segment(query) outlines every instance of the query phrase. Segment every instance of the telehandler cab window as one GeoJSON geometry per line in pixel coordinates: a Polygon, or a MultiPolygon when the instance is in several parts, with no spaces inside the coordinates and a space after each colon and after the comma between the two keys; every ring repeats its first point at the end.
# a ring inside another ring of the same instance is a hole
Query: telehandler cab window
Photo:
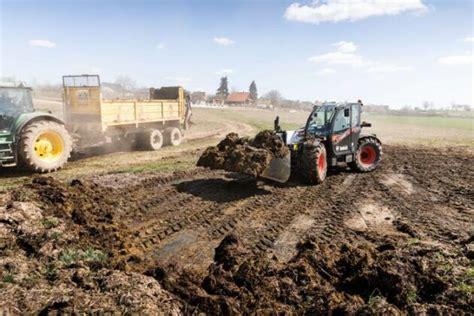
{"type": "Polygon", "coordinates": [[[334,107],[326,106],[322,106],[313,112],[313,113],[310,119],[309,126],[308,124],[308,129],[311,131],[322,130],[328,128],[334,114],[334,107]]]}
{"type": "Polygon", "coordinates": [[[335,119],[334,126],[334,132],[338,132],[343,131],[349,128],[350,126],[350,116],[346,116],[347,112],[347,111],[344,110],[340,110],[337,114],[335,119]]]}

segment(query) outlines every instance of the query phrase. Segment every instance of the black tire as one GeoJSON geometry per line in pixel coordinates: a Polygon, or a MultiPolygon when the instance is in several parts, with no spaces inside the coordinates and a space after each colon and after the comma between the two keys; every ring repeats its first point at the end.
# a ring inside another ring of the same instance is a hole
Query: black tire
{"type": "Polygon", "coordinates": [[[358,148],[355,154],[354,161],[350,165],[351,169],[358,172],[368,172],[372,171],[377,168],[382,159],[382,146],[380,141],[376,137],[372,136],[369,136],[359,139],[358,148]]]}
{"type": "Polygon", "coordinates": [[[164,141],[163,135],[160,130],[156,129],[150,129],[141,134],[137,137],[138,142],[138,146],[143,149],[156,151],[160,149],[163,145],[163,141],[164,141]]]}
{"type": "Polygon", "coordinates": [[[170,127],[165,130],[165,135],[166,145],[174,146],[178,146],[181,144],[182,140],[182,133],[180,129],[176,127],[170,127]]]}
{"type": "Polygon", "coordinates": [[[31,171],[44,173],[51,172],[61,169],[70,157],[72,150],[72,138],[63,125],[53,121],[37,121],[26,126],[21,133],[18,148],[18,152],[20,164],[31,171]]]}
{"type": "Polygon", "coordinates": [[[324,144],[318,142],[314,143],[310,142],[304,144],[302,150],[300,158],[298,162],[298,170],[300,174],[308,184],[317,184],[321,183],[325,180],[327,173],[327,157],[326,150],[324,144]]]}

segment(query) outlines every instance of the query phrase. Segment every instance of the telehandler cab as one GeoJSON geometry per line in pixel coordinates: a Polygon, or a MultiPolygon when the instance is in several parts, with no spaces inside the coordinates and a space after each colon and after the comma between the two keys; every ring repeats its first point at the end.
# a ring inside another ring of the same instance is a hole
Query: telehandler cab
{"type": "Polygon", "coordinates": [[[328,168],[344,164],[350,166],[352,170],[360,172],[368,172],[374,170],[382,160],[382,143],[374,134],[362,134],[361,129],[372,125],[361,121],[362,102],[358,102],[341,104],[329,103],[314,107],[307,120],[305,127],[295,131],[282,131],[279,125],[279,118],[275,118],[275,131],[289,148],[290,152],[285,158],[274,158],[261,176],[280,182],[285,182],[289,179],[292,169],[298,172],[307,182],[313,184],[320,183],[325,180],[328,168]]]}

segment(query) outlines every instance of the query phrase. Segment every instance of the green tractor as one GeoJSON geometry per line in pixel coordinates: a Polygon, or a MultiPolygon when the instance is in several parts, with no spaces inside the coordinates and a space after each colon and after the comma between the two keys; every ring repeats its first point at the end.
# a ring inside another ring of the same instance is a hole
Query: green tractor
{"type": "Polygon", "coordinates": [[[21,85],[16,87],[0,86],[0,167],[9,166],[21,166],[35,172],[49,172],[54,171],[62,167],[67,161],[70,156],[72,149],[72,140],[66,129],[62,120],[46,112],[35,112],[33,105],[31,93],[32,89],[21,85]]]}

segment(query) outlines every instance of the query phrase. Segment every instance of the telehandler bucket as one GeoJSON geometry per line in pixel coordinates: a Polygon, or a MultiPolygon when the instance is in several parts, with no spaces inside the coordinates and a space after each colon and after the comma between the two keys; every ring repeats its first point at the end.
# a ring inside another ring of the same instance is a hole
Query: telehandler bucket
{"type": "Polygon", "coordinates": [[[289,152],[285,157],[281,158],[273,158],[269,166],[259,176],[263,178],[269,179],[278,182],[283,183],[287,182],[290,177],[291,173],[291,155],[289,152]]]}

